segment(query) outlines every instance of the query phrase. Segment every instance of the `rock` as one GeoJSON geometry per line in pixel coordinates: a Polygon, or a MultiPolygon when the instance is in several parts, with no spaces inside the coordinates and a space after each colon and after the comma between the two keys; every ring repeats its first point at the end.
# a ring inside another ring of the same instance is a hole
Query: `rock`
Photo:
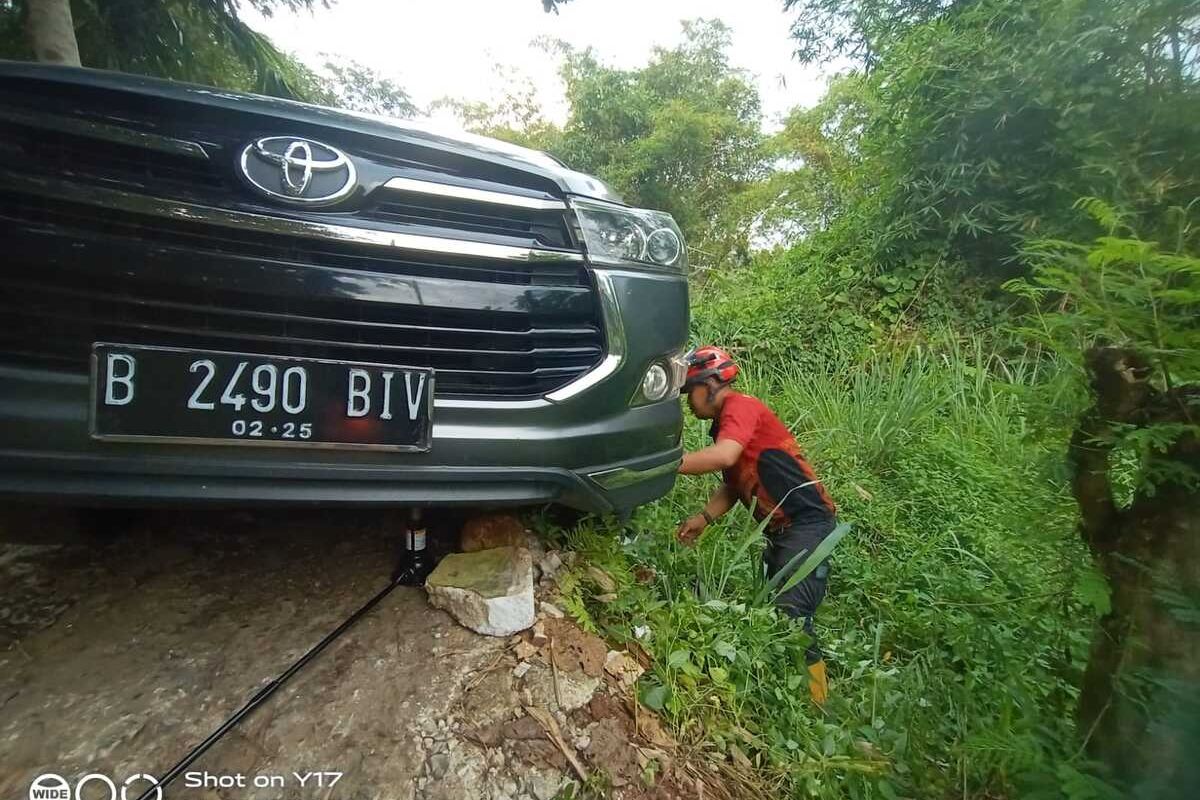
{"type": "Polygon", "coordinates": [[[544,578],[554,578],[564,565],[562,559],[557,551],[549,551],[539,561],[538,566],[544,578]]]}
{"type": "Polygon", "coordinates": [[[465,692],[462,702],[464,715],[476,727],[496,724],[506,721],[512,717],[517,706],[517,699],[513,686],[514,677],[507,669],[495,669],[490,671],[471,688],[465,692]]]}
{"type": "Polygon", "coordinates": [[[449,756],[445,754],[437,754],[430,757],[429,762],[429,774],[432,779],[438,780],[444,777],[448,771],[450,764],[449,756]]]}
{"type": "Polygon", "coordinates": [[[514,667],[512,674],[514,678],[520,679],[524,677],[531,667],[530,662],[521,662],[514,667]]]}
{"type": "Polygon", "coordinates": [[[538,648],[533,644],[522,640],[513,649],[513,654],[517,659],[522,661],[530,658],[538,652],[538,648]]]}
{"type": "Polygon", "coordinates": [[[573,740],[573,746],[579,751],[583,751],[587,750],[591,742],[590,737],[586,734],[582,734],[573,740]]]}
{"type": "Polygon", "coordinates": [[[612,577],[602,570],[594,566],[588,566],[586,572],[589,578],[605,593],[615,593],[617,588],[616,583],[612,577]]]}
{"type": "Polygon", "coordinates": [[[562,782],[562,776],[556,773],[552,773],[534,769],[525,779],[525,789],[538,800],[552,800],[559,792],[562,782]]]}
{"type": "Polygon", "coordinates": [[[532,626],[531,633],[531,641],[533,646],[538,647],[542,647],[549,643],[549,639],[545,632],[544,624],[539,621],[532,626]]]}
{"type": "Polygon", "coordinates": [[[600,685],[600,679],[559,669],[556,692],[554,675],[551,667],[533,663],[525,676],[525,686],[530,698],[528,705],[570,712],[587,704],[600,685]]]}
{"type": "Polygon", "coordinates": [[[464,552],[475,552],[502,547],[516,547],[529,548],[530,538],[523,524],[515,517],[509,514],[495,513],[476,516],[467,521],[460,534],[460,549],[464,552]]]}
{"type": "Polygon", "coordinates": [[[627,653],[615,651],[608,651],[604,667],[606,672],[618,681],[623,688],[631,688],[637,681],[644,671],[640,664],[627,653]]]}
{"type": "Polygon", "coordinates": [[[451,554],[445,557],[427,579],[426,588],[430,602],[435,607],[445,609],[462,625],[484,635],[507,636],[530,627],[535,621],[532,563],[529,552],[523,548],[501,547],[476,552],[451,554]]]}
{"type": "Polygon", "coordinates": [[[543,600],[540,604],[540,609],[542,613],[549,617],[556,619],[561,619],[565,616],[563,611],[556,606],[543,600]]]}
{"type": "Polygon", "coordinates": [[[608,773],[614,787],[619,788],[637,779],[640,773],[637,748],[632,746],[625,730],[617,719],[608,716],[590,727],[591,744],[583,756],[584,760],[594,768],[602,769],[608,773]]]}

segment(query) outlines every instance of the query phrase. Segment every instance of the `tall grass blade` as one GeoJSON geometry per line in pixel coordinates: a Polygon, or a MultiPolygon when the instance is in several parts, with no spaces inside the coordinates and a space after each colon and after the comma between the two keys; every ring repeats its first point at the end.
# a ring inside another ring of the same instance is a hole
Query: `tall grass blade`
{"type": "Polygon", "coordinates": [[[793,587],[808,576],[833,550],[843,537],[847,535],[853,526],[849,522],[843,522],[838,525],[815,549],[794,572],[788,572],[792,567],[807,551],[802,551],[795,556],[767,583],[762,600],[769,598],[773,600],[793,587]]]}

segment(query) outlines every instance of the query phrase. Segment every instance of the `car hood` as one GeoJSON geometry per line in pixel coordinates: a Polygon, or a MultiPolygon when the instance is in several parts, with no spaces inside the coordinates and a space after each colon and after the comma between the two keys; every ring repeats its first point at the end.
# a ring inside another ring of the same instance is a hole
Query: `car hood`
{"type": "Polygon", "coordinates": [[[473,134],[431,121],[393,118],[255,94],[103,70],[0,60],[0,82],[11,79],[72,84],[95,89],[126,92],[172,100],[198,103],[241,111],[249,110],[287,120],[344,129],[385,138],[404,138],[455,150],[538,174],[555,182],[563,192],[618,203],[624,202],[614,189],[596,177],[570,169],[549,154],[489,137],[473,134]]]}

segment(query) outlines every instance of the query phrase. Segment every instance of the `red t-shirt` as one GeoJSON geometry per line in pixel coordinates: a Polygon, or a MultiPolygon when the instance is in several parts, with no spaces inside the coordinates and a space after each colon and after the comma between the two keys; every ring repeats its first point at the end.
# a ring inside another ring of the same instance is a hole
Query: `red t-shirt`
{"type": "Polygon", "coordinates": [[[754,508],[757,519],[772,515],[770,526],[774,530],[794,522],[807,522],[827,519],[835,514],[835,505],[809,465],[791,433],[772,411],[758,399],[739,393],[733,393],[727,397],[711,430],[713,441],[734,440],[744,448],[737,463],[724,471],[724,479],[735,491],[743,503],[754,508]]]}

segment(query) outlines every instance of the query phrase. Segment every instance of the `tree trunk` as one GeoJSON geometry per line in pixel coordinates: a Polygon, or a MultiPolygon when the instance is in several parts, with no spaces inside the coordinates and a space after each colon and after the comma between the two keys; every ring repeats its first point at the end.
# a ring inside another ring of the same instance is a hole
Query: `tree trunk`
{"type": "MultiPolygon", "coordinates": [[[[1134,353],[1113,348],[1098,348],[1087,354],[1095,403],[1072,438],[1070,451],[1074,469],[1074,492],[1081,510],[1081,532],[1111,588],[1111,611],[1100,620],[1081,689],[1078,711],[1079,728],[1091,757],[1108,765],[1120,782],[1133,786],[1154,775],[1157,781],[1187,768],[1192,757],[1184,750],[1196,744],[1164,721],[1180,701],[1172,692],[1200,692],[1200,630],[1179,620],[1161,601],[1158,590],[1165,587],[1195,598],[1200,592],[1200,495],[1182,482],[1161,481],[1152,495],[1140,489],[1129,508],[1119,509],[1113,500],[1108,472],[1113,423],[1142,426],[1189,421],[1188,388],[1160,393],[1149,384],[1149,367],[1134,353]],[[1164,688],[1163,678],[1172,682],[1176,689],[1164,688]]],[[[1200,441],[1192,434],[1182,434],[1159,460],[1200,470],[1200,441]]]]}
{"type": "Polygon", "coordinates": [[[28,0],[28,32],[34,54],[38,61],[77,66],[81,65],[69,0],[28,0]]]}

